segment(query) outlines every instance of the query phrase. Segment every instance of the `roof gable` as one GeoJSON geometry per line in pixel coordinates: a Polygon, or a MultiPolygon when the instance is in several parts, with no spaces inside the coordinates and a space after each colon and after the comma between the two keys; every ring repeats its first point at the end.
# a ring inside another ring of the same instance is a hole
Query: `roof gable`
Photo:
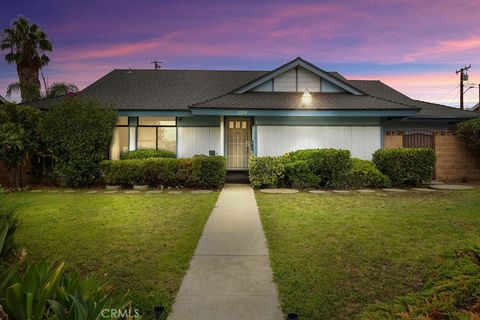
{"type": "Polygon", "coordinates": [[[341,78],[336,77],[332,74],[323,70],[299,57],[258,78],[246,84],[234,91],[236,93],[244,93],[250,91],[259,91],[258,88],[262,88],[270,86],[274,87],[275,85],[273,82],[274,79],[283,77],[296,68],[301,68],[317,76],[326,81],[326,85],[332,90],[337,91],[343,91],[356,95],[364,95],[364,93],[341,78]],[[337,90],[333,88],[339,88],[342,90],[337,90]]]}

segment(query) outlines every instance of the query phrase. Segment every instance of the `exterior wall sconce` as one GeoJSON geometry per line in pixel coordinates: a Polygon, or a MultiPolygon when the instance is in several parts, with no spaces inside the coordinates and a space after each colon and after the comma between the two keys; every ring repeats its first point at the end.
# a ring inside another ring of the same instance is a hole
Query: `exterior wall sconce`
{"type": "Polygon", "coordinates": [[[302,102],[304,105],[308,105],[311,104],[312,98],[310,93],[309,92],[308,88],[305,88],[304,94],[302,96],[302,102]]]}

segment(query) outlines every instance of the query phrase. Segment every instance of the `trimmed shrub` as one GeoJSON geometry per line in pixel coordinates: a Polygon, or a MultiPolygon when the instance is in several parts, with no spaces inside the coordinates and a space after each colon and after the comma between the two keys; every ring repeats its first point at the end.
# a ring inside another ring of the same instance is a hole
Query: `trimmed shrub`
{"type": "Polygon", "coordinates": [[[288,162],[285,163],[285,176],[287,184],[295,188],[317,188],[320,183],[320,178],[313,173],[309,166],[308,162],[303,160],[298,160],[300,161],[288,162]]]}
{"type": "Polygon", "coordinates": [[[222,185],[225,183],[226,175],[226,161],[225,157],[221,156],[213,156],[197,155],[193,157],[192,161],[194,176],[198,185],[204,187],[214,187],[222,185]]]}
{"type": "Polygon", "coordinates": [[[122,185],[126,186],[147,184],[153,186],[161,185],[168,186],[188,186],[217,187],[225,184],[226,164],[224,157],[196,157],[192,159],[155,158],[124,160],[109,160],[101,162],[101,170],[107,185],[122,185]]]}
{"type": "Polygon", "coordinates": [[[284,155],[285,161],[292,163],[301,160],[306,162],[313,173],[315,175],[320,178],[320,184],[325,187],[343,187],[351,165],[350,158],[350,151],[346,150],[328,149],[307,149],[305,150],[301,150],[290,152],[284,155]]]}
{"type": "Polygon", "coordinates": [[[69,98],[59,105],[55,105],[45,115],[40,126],[42,136],[48,148],[54,155],[56,162],[55,171],[61,184],[75,187],[95,184],[100,176],[100,162],[105,159],[111,142],[116,120],[116,113],[114,109],[93,100],[82,100],[78,98],[69,98]]]}
{"type": "Polygon", "coordinates": [[[393,186],[408,186],[406,185],[418,186],[430,182],[433,176],[433,172],[435,165],[435,154],[433,149],[417,148],[399,148],[397,149],[378,149],[373,155],[373,162],[382,173],[389,177],[393,186]]]}
{"type": "Polygon", "coordinates": [[[255,188],[268,187],[273,188],[278,187],[281,183],[285,175],[285,167],[283,161],[280,157],[272,157],[268,156],[266,157],[251,157],[249,165],[249,178],[251,185],[255,188]]]}
{"type": "Polygon", "coordinates": [[[480,157],[480,119],[473,119],[462,123],[458,125],[457,133],[459,138],[463,141],[468,149],[474,152],[480,157]]]}
{"type": "Polygon", "coordinates": [[[176,154],[174,152],[161,150],[132,150],[134,151],[129,151],[125,153],[122,153],[120,157],[121,160],[136,159],[157,158],[176,158],[176,154]]]}
{"type": "Polygon", "coordinates": [[[385,175],[380,172],[371,161],[358,159],[356,158],[351,158],[351,168],[347,176],[346,183],[346,187],[356,189],[368,187],[373,187],[380,188],[389,187],[391,183],[389,178],[385,175]]]}

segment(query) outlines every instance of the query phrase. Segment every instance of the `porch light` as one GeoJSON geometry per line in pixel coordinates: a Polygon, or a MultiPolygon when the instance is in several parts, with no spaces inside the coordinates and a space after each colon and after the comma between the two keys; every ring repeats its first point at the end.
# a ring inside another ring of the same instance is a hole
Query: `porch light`
{"type": "Polygon", "coordinates": [[[302,100],[303,104],[310,104],[312,100],[311,94],[309,92],[308,88],[305,88],[304,95],[303,93],[302,100]]]}

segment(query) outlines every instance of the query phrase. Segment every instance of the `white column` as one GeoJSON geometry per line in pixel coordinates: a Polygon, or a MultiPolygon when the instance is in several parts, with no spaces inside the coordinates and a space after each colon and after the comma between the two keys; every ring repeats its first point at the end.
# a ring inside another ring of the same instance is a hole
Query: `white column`
{"type": "Polygon", "coordinates": [[[224,115],[220,116],[220,148],[218,154],[219,155],[224,156],[224,147],[225,143],[224,136],[224,115]]]}

